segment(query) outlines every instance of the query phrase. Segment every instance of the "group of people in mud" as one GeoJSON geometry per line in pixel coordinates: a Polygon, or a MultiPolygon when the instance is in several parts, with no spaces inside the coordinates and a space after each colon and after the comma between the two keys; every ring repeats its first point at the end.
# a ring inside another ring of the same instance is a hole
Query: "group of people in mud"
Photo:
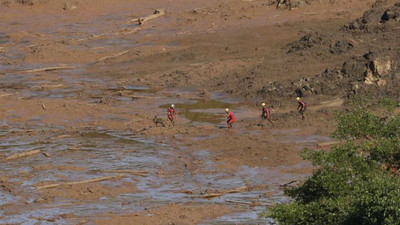
{"type": "MultiPolygon", "coordinates": [[[[261,117],[262,121],[259,124],[259,126],[263,126],[263,121],[268,120],[271,124],[275,124],[274,123],[270,118],[270,112],[269,107],[265,104],[267,103],[263,103],[261,104],[262,108],[262,112],[261,117]]],[[[305,118],[305,113],[307,106],[307,105],[300,97],[296,97],[296,99],[298,103],[297,112],[302,115],[301,116],[302,120],[306,119],[305,118]]],[[[225,112],[227,115],[226,120],[228,130],[229,129],[233,128],[233,124],[236,120],[236,118],[232,111],[231,112],[229,108],[225,108],[225,112]]],[[[171,104],[167,111],[167,116],[172,125],[174,126],[174,123],[176,115],[175,105],[171,104]]],[[[156,120],[154,122],[157,124],[156,120]]]]}

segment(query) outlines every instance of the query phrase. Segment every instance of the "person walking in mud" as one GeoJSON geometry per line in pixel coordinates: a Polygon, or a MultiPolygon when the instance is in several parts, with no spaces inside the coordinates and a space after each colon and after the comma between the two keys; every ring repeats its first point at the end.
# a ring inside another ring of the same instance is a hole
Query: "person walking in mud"
{"type": "Polygon", "coordinates": [[[299,112],[302,116],[302,120],[306,119],[305,118],[305,113],[307,105],[306,104],[304,101],[302,101],[300,97],[296,97],[296,99],[298,102],[299,103],[297,108],[298,114],[299,112]]]}
{"type": "Polygon", "coordinates": [[[225,112],[228,114],[226,122],[227,122],[227,127],[228,129],[232,128],[232,124],[234,123],[236,119],[235,115],[231,112],[230,112],[228,107],[227,109],[226,107],[225,112]]]}
{"type": "Polygon", "coordinates": [[[168,109],[167,111],[168,115],[167,113],[168,118],[170,121],[172,125],[173,126],[174,126],[175,114],[176,116],[175,106],[176,105],[172,104],[171,105],[168,109]]]}
{"type": "Polygon", "coordinates": [[[262,103],[261,106],[262,106],[261,123],[260,121],[259,126],[263,126],[263,124],[264,120],[268,120],[270,123],[274,125],[274,123],[270,118],[270,111],[268,107],[267,108],[266,103],[262,103]]]}

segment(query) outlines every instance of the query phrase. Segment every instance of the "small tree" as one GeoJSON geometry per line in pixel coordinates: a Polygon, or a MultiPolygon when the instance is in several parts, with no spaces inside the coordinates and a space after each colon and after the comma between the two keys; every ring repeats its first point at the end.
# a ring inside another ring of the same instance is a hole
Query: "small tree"
{"type": "Polygon", "coordinates": [[[371,105],[354,101],[352,110],[338,116],[338,126],[333,136],[338,139],[342,140],[342,144],[333,147],[329,152],[321,150],[316,151],[306,150],[302,151],[302,157],[312,162],[317,168],[312,175],[301,186],[288,189],[284,192],[295,200],[291,203],[274,205],[266,214],[283,225],[358,225],[362,224],[371,225],[395,225],[400,224],[400,179],[397,173],[400,166],[400,115],[395,115],[392,101],[385,99],[374,106],[384,117],[376,115],[367,110],[371,105]]]}

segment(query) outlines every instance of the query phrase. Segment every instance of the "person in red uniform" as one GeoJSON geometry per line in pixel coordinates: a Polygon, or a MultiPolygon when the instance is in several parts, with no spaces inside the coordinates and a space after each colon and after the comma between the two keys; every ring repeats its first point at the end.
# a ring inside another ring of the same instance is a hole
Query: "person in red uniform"
{"type": "Polygon", "coordinates": [[[263,124],[262,124],[264,120],[268,120],[270,123],[274,124],[272,120],[271,122],[270,115],[270,111],[268,107],[267,108],[266,103],[263,103],[261,104],[262,108],[262,113],[261,118],[262,120],[260,124],[259,125],[259,126],[263,126],[263,124]]]}
{"type": "Polygon", "coordinates": [[[305,113],[307,105],[306,104],[304,101],[302,101],[300,97],[296,97],[296,101],[297,100],[299,104],[297,108],[297,110],[302,116],[302,120],[306,119],[305,118],[305,113]]]}
{"type": "Polygon", "coordinates": [[[167,113],[168,111],[168,118],[173,126],[174,126],[174,120],[176,113],[175,109],[175,105],[173,104],[171,104],[170,108],[169,106],[167,113]]]}
{"type": "Polygon", "coordinates": [[[228,115],[227,118],[227,125],[228,129],[232,128],[232,124],[234,123],[236,119],[233,113],[228,110],[230,109],[226,108],[225,111],[228,115]]]}

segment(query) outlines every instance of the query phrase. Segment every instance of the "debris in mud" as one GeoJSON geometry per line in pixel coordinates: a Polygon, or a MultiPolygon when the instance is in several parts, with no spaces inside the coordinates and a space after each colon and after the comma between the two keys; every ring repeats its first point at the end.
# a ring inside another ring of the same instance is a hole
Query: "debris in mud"
{"type": "Polygon", "coordinates": [[[334,44],[332,45],[331,43],[329,52],[333,54],[341,54],[345,53],[353,48],[353,44],[346,41],[340,41],[342,40],[338,41],[334,44]]]}
{"type": "Polygon", "coordinates": [[[31,0],[15,0],[15,2],[23,5],[32,5],[35,3],[31,0]]]}
{"type": "Polygon", "coordinates": [[[58,187],[62,185],[73,185],[89,183],[98,182],[113,179],[118,179],[122,178],[126,176],[125,174],[121,174],[114,176],[100,177],[86,180],[73,182],[61,183],[44,185],[40,185],[36,186],[36,189],[40,190],[41,189],[45,189],[58,187]]]}
{"type": "Polygon", "coordinates": [[[68,2],[66,2],[65,4],[64,2],[63,10],[72,10],[76,9],[76,6],[68,2]]]}
{"type": "Polygon", "coordinates": [[[95,103],[104,104],[110,104],[114,102],[115,100],[115,98],[111,96],[105,96],[107,97],[102,97],[98,100],[95,101],[95,103]]]}
{"type": "Polygon", "coordinates": [[[245,186],[234,189],[228,190],[227,190],[219,192],[207,192],[201,195],[201,199],[202,198],[208,199],[222,196],[227,194],[234,193],[239,193],[245,191],[249,189],[249,187],[245,186]]]}
{"type": "Polygon", "coordinates": [[[116,53],[112,55],[102,57],[95,61],[98,62],[104,61],[106,60],[115,58],[123,55],[129,52],[129,50],[126,50],[118,53],[116,53]]]}
{"type": "Polygon", "coordinates": [[[306,5],[311,5],[316,0],[276,0],[276,8],[279,9],[287,9],[291,10],[297,8],[303,7],[306,5]]]}
{"type": "Polygon", "coordinates": [[[339,55],[345,53],[354,48],[354,44],[340,36],[336,37],[327,34],[323,34],[316,32],[310,33],[304,36],[297,41],[295,41],[289,44],[289,49],[287,53],[290,54],[299,52],[301,56],[303,52],[307,50],[311,51],[316,51],[320,53],[328,52],[332,54],[339,55]]]}
{"type": "Polygon", "coordinates": [[[24,152],[20,153],[17,153],[12,155],[5,158],[5,160],[13,160],[21,158],[30,156],[40,153],[40,150],[33,150],[24,152]]]}
{"type": "Polygon", "coordinates": [[[141,25],[145,22],[155,19],[164,15],[165,15],[165,10],[163,9],[157,9],[153,12],[154,13],[150,15],[145,17],[138,18],[130,20],[130,22],[136,22],[139,24],[137,25],[141,25]]]}
{"type": "Polygon", "coordinates": [[[204,89],[197,95],[200,97],[207,97],[211,94],[205,89],[204,89]]]}
{"type": "Polygon", "coordinates": [[[13,193],[13,190],[9,184],[6,177],[2,176],[0,178],[0,188],[10,193],[10,194],[13,193]]]}
{"type": "Polygon", "coordinates": [[[280,185],[280,187],[286,188],[290,187],[297,186],[300,184],[300,181],[296,180],[292,180],[294,181],[291,181],[287,183],[280,185]]]}
{"type": "Polygon", "coordinates": [[[327,44],[326,40],[326,36],[317,32],[313,33],[310,33],[304,36],[297,41],[290,43],[289,46],[288,54],[297,52],[309,49],[313,47],[327,44]]]}
{"type": "Polygon", "coordinates": [[[107,171],[103,171],[107,173],[112,173],[127,174],[140,176],[147,177],[148,171],[143,170],[139,171],[127,170],[105,170],[107,171]]]}
{"type": "Polygon", "coordinates": [[[361,31],[369,33],[374,32],[390,31],[391,30],[398,29],[399,25],[398,23],[400,20],[400,3],[396,3],[395,5],[387,9],[380,7],[373,8],[365,12],[362,17],[357,19],[344,27],[345,29],[350,30],[357,31],[361,31]]]}
{"type": "Polygon", "coordinates": [[[41,68],[37,69],[25,70],[24,72],[28,73],[43,72],[58,70],[67,69],[72,69],[76,68],[74,66],[62,65],[63,66],[49,67],[41,68]]]}

